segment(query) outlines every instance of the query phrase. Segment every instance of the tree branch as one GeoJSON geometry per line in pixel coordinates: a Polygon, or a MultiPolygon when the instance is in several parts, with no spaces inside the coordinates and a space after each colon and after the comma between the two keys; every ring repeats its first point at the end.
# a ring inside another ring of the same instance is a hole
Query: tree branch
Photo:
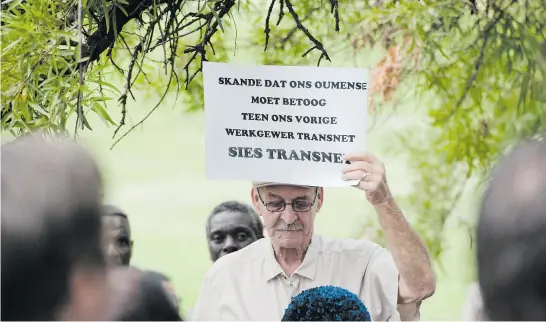
{"type": "MultiPolygon", "coordinates": [[[[265,52],[267,49],[267,48],[269,41],[270,35],[270,31],[269,24],[273,8],[276,1],[277,0],[271,0],[270,7],[269,5],[268,12],[266,18],[266,23],[265,21],[266,26],[264,30],[264,32],[266,36],[264,50],[265,52]]],[[[282,18],[279,18],[279,23],[281,19],[282,18]]],[[[282,14],[282,10],[281,8],[281,12],[282,14]]],[[[281,5],[282,7],[282,2],[281,5]]]]}
{"type": "Polygon", "coordinates": [[[494,5],[496,11],[496,15],[494,19],[488,23],[483,31],[483,40],[482,44],[480,48],[479,54],[474,65],[474,69],[472,74],[468,80],[463,93],[460,97],[455,106],[449,114],[449,115],[442,120],[444,122],[448,121],[457,111],[463,103],[476,79],[479,72],[485,56],[485,52],[491,33],[494,29],[499,21],[505,16],[504,12],[514,3],[510,2],[504,9],[499,8],[498,6],[494,5]]]}
{"type": "Polygon", "coordinates": [[[291,0],[284,0],[286,7],[293,18],[296,24],[297,28],[303,32],[311,41],[315,45],[301,56],[304,57],[314,49],[320,50],[321,54],[318,61],[317,66],[319,66],[322,58],[326,58],[329,61],[331,61],[329,56],[322,43],[316,39],[302,23],[299,17],[295,11],[291,2],[291,0]]]}
{"type": "MultiPolygon", "coordinates": [[[[86,24],[78,26],[78,41],[63,37],[60,44],[64,50],[71,51],[75,48],[81,48],[81,56],[64,58],[64,62],[72,66],[59,71],[53,71],[56,77],[67,78],[83,74],[90,70],[93,63],[97,62],[104,63],[99,59],[106,54],[107,64],[111,63],[124,79],[124,89],[118,100],[121,106],[121,118],[114,132],[114,138],[126,123],[127,109],[127,100],[130,94],[134,98],[131,89],[142,72],[149,83],[143,69],[144,59],[153,60],[147,55],[161,45],[163,48],[163,61],[166,74],[170,73],[169,82],[165,88],[169,89],[173,80],[180,86],[175,64],[176,59],[179,55],[179,39],[200,32],[198,41],[192,45],[185,47],[183,51],[185,58],[183,70],[185,74],[184,86],[187,90],[189,85],[202,70],[203,61],[207,61],[207,51],[208,47],[215,55],[215,49],[211,41],[219,28],[223,30],[222,21],[235,5],[237,0],[217,0],[213,1],[193,0],[108,0],[104,1],[92,0],[85,8],[74,11],[74,4],[65,3],[63,9],[64,17],[58,17],[57,29],[75,32],[76,14],[86,15],[86,24]],[[120,49],[114,45],[121,43],[120,50],[129,54],[130,58],[128,65],[116,63],[114,51],[120,49]],[[145,31],[135,33],[123,31],[132,20],[148,27],[145,31]],[[137,46],[130,45],[127,36],[137,38],[137,46]],[[188,6],[196,9],[188,13],[181,11],[188,6]],[[160,35],[154,38],[156,30],[160,35]]],[[[312,42],[312,47],[301,56],[305,57],[316,48],[320,53],[318,65],[323,58],[331,60],[322,43],[302,24],[308,17],[301,19],[294,9],[292,0],[271,0],[267,14],[265,31],[266,35],[265,51],[269,44],[271,15],[278,3],[280,9],[275,24],[280,25],[287,9],[296,24],[295,29],[288,34],[290,39],[298,29],[312,42]]],[[[339,28],[338,0],[329,0],[336,22],[336,32],[339,28]]],[[[79,117],[82,109],[83,96],[79,95],[76,103],[79,117]]],[[[41,75],[38,77],[39,83],[49,78],[41,75]]],[[[2,2],[2,9],[7,10],[6,2],[2,2]]],[[[98,89],[102,94],[102,85],[99,81],[98,89]]],[[[13,10],[17,10],[19,6],[13,6],[13,10]]],[[[311,13],[319,9],[313,8],[311,13]]],[[[163,102],[164,94],[159,103],[163,102]]]]}
{"type": "Polygon", "coordinates": [[[334,16],[335,22],[335,31],[338,32],[339,32],[339,22],[340,24],[338,5],[338,0],[330,0],[331,6],[331,12],[334,16]]]}
{"type": "MultiPolygon", "coordinates": [[[[120,34],[124,26],[131,20],[137,17],[154,5],[154,0],[132,0],[121,8],[118,6],[114,6],[111,13],[108,14],[108,18],[104,17],[101,20],[96,31],[87,39],[87,51],[84,51],[83,57],[89,57],[88,63],[98,60],[101,54],[115,43],[116,35],[120,34]],[[108,31],[106,19],[110,19],[108,25],[111,26],[108,31]]],[[[166,0],[157,0],[156,5],[163,4],[166,0]]]]}

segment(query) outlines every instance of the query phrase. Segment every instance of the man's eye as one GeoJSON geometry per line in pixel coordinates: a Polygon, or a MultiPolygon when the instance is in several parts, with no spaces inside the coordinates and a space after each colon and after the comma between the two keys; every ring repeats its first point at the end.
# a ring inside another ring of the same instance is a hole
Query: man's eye
{"type": "Polygon", "coordinates": [[[224,238],[221,236],[213,236],[211,239],[213,242],[218,243],[218,244],[223,242],[224,238]]]}
{"type": "Polygon", "coordinates": [[[245,241],[249,236],[248,234],[244,233],[239,233],[237,236],[237,240],[240,241],[245,241]]]}
{"type": "Polygon", "coordinates": [[[312,203],[304,200],[296,200],[298,201],[294,201],[293,205],[296,210],[307,211],[309,210],[312,205],[312,203]]]}
{"type": "Polygon", "coordinates": [[[123,247],[129,247],[130,243],[129,238],[125,237],[122,237],[118,239],[118,244],[123,247]]]}
{"type": "Polygon", "coordinates": [[[268,202],[268,206],[272,208],[282,208],[284,204],[284,201],[270,201],[272,202],[268,202]]]}

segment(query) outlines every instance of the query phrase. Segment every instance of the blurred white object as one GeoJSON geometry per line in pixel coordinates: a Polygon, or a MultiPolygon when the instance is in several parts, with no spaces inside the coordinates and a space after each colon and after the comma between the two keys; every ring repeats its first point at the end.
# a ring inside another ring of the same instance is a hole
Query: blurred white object
{"type": "Polygon", "coordinates": [[[478,282],[471,284],[468,291],[465,305],[463,309],[463,313],[462,320],[465,321],[486,321],[488,320],[484,313],[483,306],[483,302],[480,289],[478,282]]]}

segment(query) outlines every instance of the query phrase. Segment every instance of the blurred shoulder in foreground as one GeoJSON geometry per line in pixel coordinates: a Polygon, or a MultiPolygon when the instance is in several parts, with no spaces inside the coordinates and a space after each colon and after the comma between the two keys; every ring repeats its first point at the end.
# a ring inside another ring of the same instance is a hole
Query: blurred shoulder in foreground
{"type": "Polygon", "coordinates": [[[158,279],[155,272],[145,271],[140,270],[133,267],[125,267],[121,266],[112,270],[109,274],[115,296],[118,300],[117,305],[119,308],[116,320],[121,321],[183,321],[179,315],[177,307],[167,292],[162,282],[162,279],[158,279]]]}
{"type": "Polygon", "coordinates": [[[92,156],[84,149],[71,140],[55,138],[47,140],[31,134],[4,145],[1,149],[1,188],[2,211],[1,240],[2,320],[100,320],[109,318],[109,293],[104,260],[101,245],[101,198],[102,184],[99,171],[92,156]]]}
{"type": "Polygon", "coordinates": [[[518,146],[499,162],[493,173],[482,202],[477,228],[477,249],[478,279],[482,293],[485,313],[490,320],[511,320],[516,321],[529,320],[542,321],[546,320],[546,280],[543,275],[546,270],[546,190],[546,141],[528,141],[518,146]]]}

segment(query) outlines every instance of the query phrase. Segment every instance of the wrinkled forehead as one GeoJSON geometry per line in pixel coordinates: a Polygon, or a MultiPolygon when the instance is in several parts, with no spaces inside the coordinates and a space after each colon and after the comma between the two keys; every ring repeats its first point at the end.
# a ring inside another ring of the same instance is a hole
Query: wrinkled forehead
{"type": "Polygon", "coordinates": [[[294,199],[299,198],[312,200],[313,199],[318,188],[314,187],[297,186],[281,185],[274,186],[270,186],[266,187],[258,188],[259,192],[262,197],[275,198],[290,199],[294,199]]]}

